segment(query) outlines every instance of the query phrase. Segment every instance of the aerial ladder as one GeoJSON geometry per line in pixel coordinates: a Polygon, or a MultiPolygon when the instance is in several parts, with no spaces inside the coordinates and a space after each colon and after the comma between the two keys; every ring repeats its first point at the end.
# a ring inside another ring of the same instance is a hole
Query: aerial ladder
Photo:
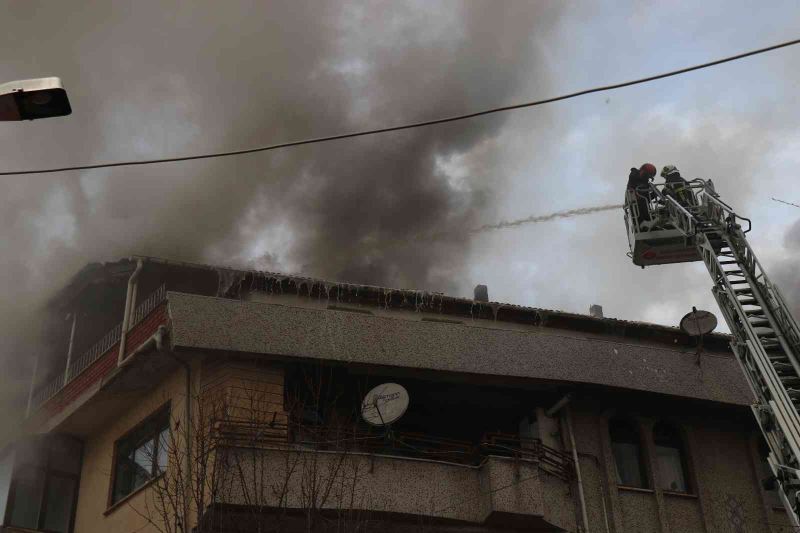
{"type": "Polygon", "coordinates": [[[767,459],[782,501],[794,525],[800,527],[800,382],[800,328],[777,287],[772,283],[747,241],[746,235],[751,229],[751,221],[737,214],[732,207],[720,199],[711,180],[694,179],[680,189],[664,184],[651,184],[647,187],[626,191],[625,217],[632,261],[639,266],[698,261],[704,263],[712,279],[712,291],[732,335],[730,346],[756,399],[751,409],[771,452],[767,459]]]}

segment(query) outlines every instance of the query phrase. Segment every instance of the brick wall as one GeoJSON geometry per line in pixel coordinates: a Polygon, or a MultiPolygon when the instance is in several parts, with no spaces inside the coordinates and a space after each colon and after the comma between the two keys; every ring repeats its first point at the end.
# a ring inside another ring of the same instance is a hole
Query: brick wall
{"type": "Polygon", "coordinates": [[[138,324],[133,329],[128,332],[126,343],[125,357],[126,357],[136,350],[140,345],[148,340],[157,330],[160,325],[166,325],[168,320],[167,306],[167,302],[164,302],[155,308],[138,324]]]}
{"type": "MultiPolygon", "coordinates": [[[[99,382],[117,366],[119,343],[116,343],[80,374],[74,378],[59,392],[41,406],[39,410],[44,413],[48,419],[62,411],[92,386],[99,382]]],[[[154,334],[160,325],[166,325],[168,320],[167,301],[156,308],[135,327],[128,332],[126,343],[126,356],[129,355],[154,334]]]]}

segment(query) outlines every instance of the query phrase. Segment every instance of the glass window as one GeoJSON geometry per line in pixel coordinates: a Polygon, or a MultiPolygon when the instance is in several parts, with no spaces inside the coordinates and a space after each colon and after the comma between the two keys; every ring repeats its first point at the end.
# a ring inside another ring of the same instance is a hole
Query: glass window
{"type": "Polygon", "coordinates": [[[683,442],[677,430],[669,424],[659,423],[654,428],[653,432],[658,472],[659,487],[664,490],[679,492],[689,492],[686,457],[683,442]]]}
{"type": "Polygon", "coordinates": [[[609,426],[612,451],[614,457],[617,475],[617,481],[619,485],[642,488],[648,488],[646,472],[644,465],[640,434],[637,427],[632,421],[615,419],[610,421],[609,426]]]}
{"type": "Polygon", "coordinates": [[[169,428],[167,427],[160,432],[158,446],[158,454],[157,467],[159,472],[163,472],[166,470],[168,462],[168,457],[170,442],[169,428]]]}
{"type": "Polygon", "coordinates": [[[25,466],[16,472],[14,482],[14,496],[11,513],[10,524],[16,526],[34,529],[38,527],[40,510],[45,482],[45,473],[42,469],[25,466]]]}
{"type": "Polygon", "coordinates": [[[112,504],[130,494],[165,470],[167,461],[167,451],[166,446],[169,433],[169,409],[164,409],[148,419],[116,443],[116,448],[112,497],[112,504]]]}
{"type": "Polygon", "coordinates": [[[6,516],[10,525],[57,533],[69,533],[74,511],[75,498],[78,488],[82,449],[80,441],[64,436],[55,435],[22,442],[16,447],[16,467],[14,471],[6,516]]]}
{"type": "Polygon", "coordinates": [[[71,512],[74,501],[77,488],[77,479],[55,475],[49,478],[47,486],[47,494],[45,505],[44,529],[48,531],[66,532],[69,530],[71,518],[71,512]]]}

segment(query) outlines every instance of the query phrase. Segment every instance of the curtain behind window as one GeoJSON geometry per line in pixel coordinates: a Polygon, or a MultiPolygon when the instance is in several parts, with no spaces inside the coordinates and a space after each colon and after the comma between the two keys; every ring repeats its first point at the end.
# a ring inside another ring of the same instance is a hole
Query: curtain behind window
{"type": "Polygon", "coordinates": [[[629,420],[611,420],[609,426],[612,452],[614,457],[617,475],[617,482],[620,485],[641,488],[648,488],[647,478],[645,474],[640,434],[636,425],[629,420]]]}
{"type": "Polygon", "coordinates": [[[679,492],[689,492],[686,457],[682,440],[676,428],[664,423],[658,423],[654,428],[653,433],[655,445],[659,487],[664,490],[679,492]]]}

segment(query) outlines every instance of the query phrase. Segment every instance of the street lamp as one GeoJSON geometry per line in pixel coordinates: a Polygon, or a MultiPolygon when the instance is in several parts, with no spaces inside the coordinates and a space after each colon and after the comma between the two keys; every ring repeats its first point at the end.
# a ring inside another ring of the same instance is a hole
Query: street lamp
{"type": "Polygon", "coordinates": [[[65,90],[57,77],[16,81],[0,85],[0,121],[11,121],[30,120],[70,115],[72,110],[65,90]]]}

